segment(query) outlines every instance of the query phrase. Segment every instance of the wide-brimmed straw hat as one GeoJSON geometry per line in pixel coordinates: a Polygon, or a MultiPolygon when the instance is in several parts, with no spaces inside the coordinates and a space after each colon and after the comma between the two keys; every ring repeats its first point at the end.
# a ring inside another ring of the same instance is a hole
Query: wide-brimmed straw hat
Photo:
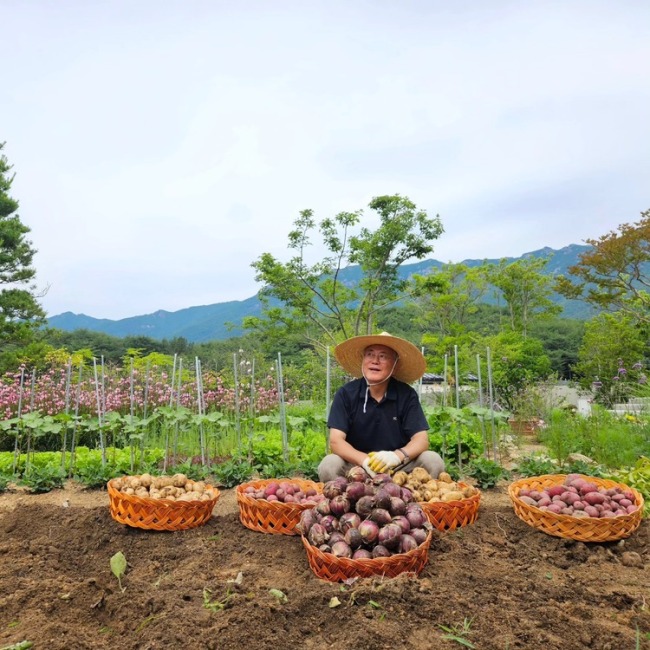
{"type": "Polygon", "coordinates": [[[334,353],[340,365],[353,376],[358,378],[362,376],[362,366],[364,351],[370,345],[384,345],[395,351],[399,358],[392,374],[395,378],[406,383],[412,383],[421,378],[426,369],[426,362],[422,353],[416,346],[404,339],[390,335],[387,331],[380,334],[353,337],[336,346],[334,353]]]}

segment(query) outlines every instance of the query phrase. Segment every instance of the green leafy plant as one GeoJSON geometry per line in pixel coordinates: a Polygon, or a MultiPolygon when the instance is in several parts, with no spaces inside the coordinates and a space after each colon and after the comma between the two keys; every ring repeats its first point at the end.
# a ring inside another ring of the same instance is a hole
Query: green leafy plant
{"type": "Polygon", "coordinates": [[[547,457],[538,455],[531,455],[520,460],[516,468],[517,473],[523,477],[540,476],[551,474],[559,473],[559,466],[547,457]]]}
{"type": "Polygon", "coordinates": [[[284,592],[278,589],[273,588],[269,590],[269,593],[277,599],[280,604],[283,604],[288,602],[288,598],[284,592]]]}
{"type": "Polygon", "coordinates": [[[477,647],[465,637],[470,633],[471,627],[472,619],[465,618],[462,624],[455,626],[438,625],[438,627],[447,633],[441,637],[444,639],[453,641],[465,647],[473,649],[477,647]]]}
{"type": "Polygon", "coordinates": [[[644,498],[644,516],[650,516],[650,457],[642,456],[633,467],[625,468],[612,473],[607,477],[640,491],[644,498]]]}
{"type": "Polygon", "coordinates": [[[506,469],[494,461],[480,457],[472,460],[466,469],[467,474],[476,480],[480,488],[485,489],[493,487],[497,484],[499,480],[510,477],[510,472],[506,469]]]}
{"type": "Polygon", "coordinates": [[[110,559],[110,567],[112,572],[117,579],[120,588],[123,594],[126,588],[122,586],[121,578],[126,571],[127,566],[127,562],[125,557],[121,550],[116,553],[110,559]]]}
{"type": "Polygon", "coordinates": [[[213,612],[221,611],[230,605],[233,598],[233,595],[230,589],[228,588],[223,599],[219,600],[211,600],[212,593],[211,589],[203,588],[203,607],[213,612]]]}
{"type": "Polygon", "coordinates": [[[250,480],[256,470],[251,463],[242,458],[234,457],[216,465],[212,468],[213,472],[221,485],[226,488],[230,488],[250,480]]]}
{"type": "Polygon", "coordinates": [[[30,488],[31,491],[37,493],[44,493],[56,488],[62,488],[66,477],[62,468],[58,465],[49,464],[43,467],[39,467],[35,465],[29,465],[21,479],[21,483],[30,488]]]}
{"type": "Polygon", "coordinates": [[[9,481],[9,477],[2,475],[0,475],[0,493],[4,492],[7,489],[9,481]]]}

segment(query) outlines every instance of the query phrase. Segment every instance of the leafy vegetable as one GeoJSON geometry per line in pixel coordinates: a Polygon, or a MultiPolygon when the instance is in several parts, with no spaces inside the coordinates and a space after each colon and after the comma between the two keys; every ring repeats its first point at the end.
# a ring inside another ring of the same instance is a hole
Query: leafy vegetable
{"type": "Polygon", "coordinates": [[[123,593],[125,591],[125,587],[123,587],[121,582],[121,578],[124,574],[126,572],[127,564],[126,558],[122,552],[119,551],[111,557],[110,561],[110,565],[112,573],[116,576],[120,588],[123,593]]]}

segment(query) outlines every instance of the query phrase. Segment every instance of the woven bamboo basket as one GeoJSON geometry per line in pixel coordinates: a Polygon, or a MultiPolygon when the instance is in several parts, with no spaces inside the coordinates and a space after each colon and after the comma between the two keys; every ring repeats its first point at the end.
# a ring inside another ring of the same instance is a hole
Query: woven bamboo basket
{"type": "Polygon", "coordinates": [[[374,576],[395,577],[400,574],[409,572],[417,575],[422,571],[428,560],[428,553],[434,531],[430,531],[425,542],[415,549],[406,553],[398,554],[385,558],[357,559],[341,558],[329,553],[325,553],[309,543],[305,536],[300,536],[307,553],[309,566],[317,577],[330,582],[342,582],[354,578],[365,578],[374,576]]]}
{"type": "MultiPolygon", "coordinates": [[[[426,514],[430,523],[438,530],[444,532],[448,532],[475,522],[478,516],[481,494],[478,488],[475,493],[470,497],[461,500],[446,502],[418,502],[426,514]]],[[[458,485],[463,488],[468,487],[465,483],[459,482],[458,485]]]]}
{"type": "Polygon", "coordinates": [[[297,535],[295,528],[299,522],[301,515],[304,510],[312,508],[314,504],[285,503],[277,501],[268,501],[264,499],[256,499],[244,493],[246,488],[251,487],[262,490],[272,482],[279,482],[286,481],[297,485],[304,491],[314,488],[319,494],[322,490],[322,484],[307,480],[299,479],[263,479],[240,484],[236,489],[236,497],[239,508],[240,520],[245,527],[255,531],[272,534],[297,535]]]}
{"type": "Polygon", "coordinates": [[[600,487],[610,488],[619,487],[625,490],[629,490],[635,495],[635,504],[640,507],[631,514],[608,518],[576,517],[544,511],[523,502],[518,496],[520,491],[525,488],[539,490],[564,483],[567,475],[557,474],[526,478],[513,482],[507,490],[512,501],[515,514],[527,524],[549,535],[586,542],[604,542],[617,540],[628,537],[638,528],[641,522],[644,502],[643,496],[637,490],[610,480],[581,475],[582,477],[600,487]]]}
{"type": "Polygon", "coordinates": [[[205,486],[214,494],[211,499],[203,501],[174,501],[166,499],[159,499],[143,498],[132,495],[125,494],[116,489],[111,479],[107,485],[109,498],[110,514],[117,522],[141,529],[165,531],[177,531],[197,527],[204,524],[211,518],[213,509],[219,498],[220,492],[212,486],[205,486]]]}

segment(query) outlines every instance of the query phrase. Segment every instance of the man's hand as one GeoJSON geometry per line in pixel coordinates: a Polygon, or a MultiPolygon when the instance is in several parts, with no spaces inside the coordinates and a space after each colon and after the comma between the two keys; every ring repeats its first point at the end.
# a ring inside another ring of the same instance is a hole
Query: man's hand
{"type": "Polygon", "coordinates": [[[389,473],[395,467],[401,463],[401,460],[395,452],[391,451],[377,451],[379,452],[374,452],[370,458],[369,466],[376,473],[389,473]]]}
{"type": "Polygon", "coordinates": [[[368,475],[372,478],[376,475],[376,472],[371,469],[370,467],[371,457],[369,456],[364,459],[362,466],[368,475]]]}

